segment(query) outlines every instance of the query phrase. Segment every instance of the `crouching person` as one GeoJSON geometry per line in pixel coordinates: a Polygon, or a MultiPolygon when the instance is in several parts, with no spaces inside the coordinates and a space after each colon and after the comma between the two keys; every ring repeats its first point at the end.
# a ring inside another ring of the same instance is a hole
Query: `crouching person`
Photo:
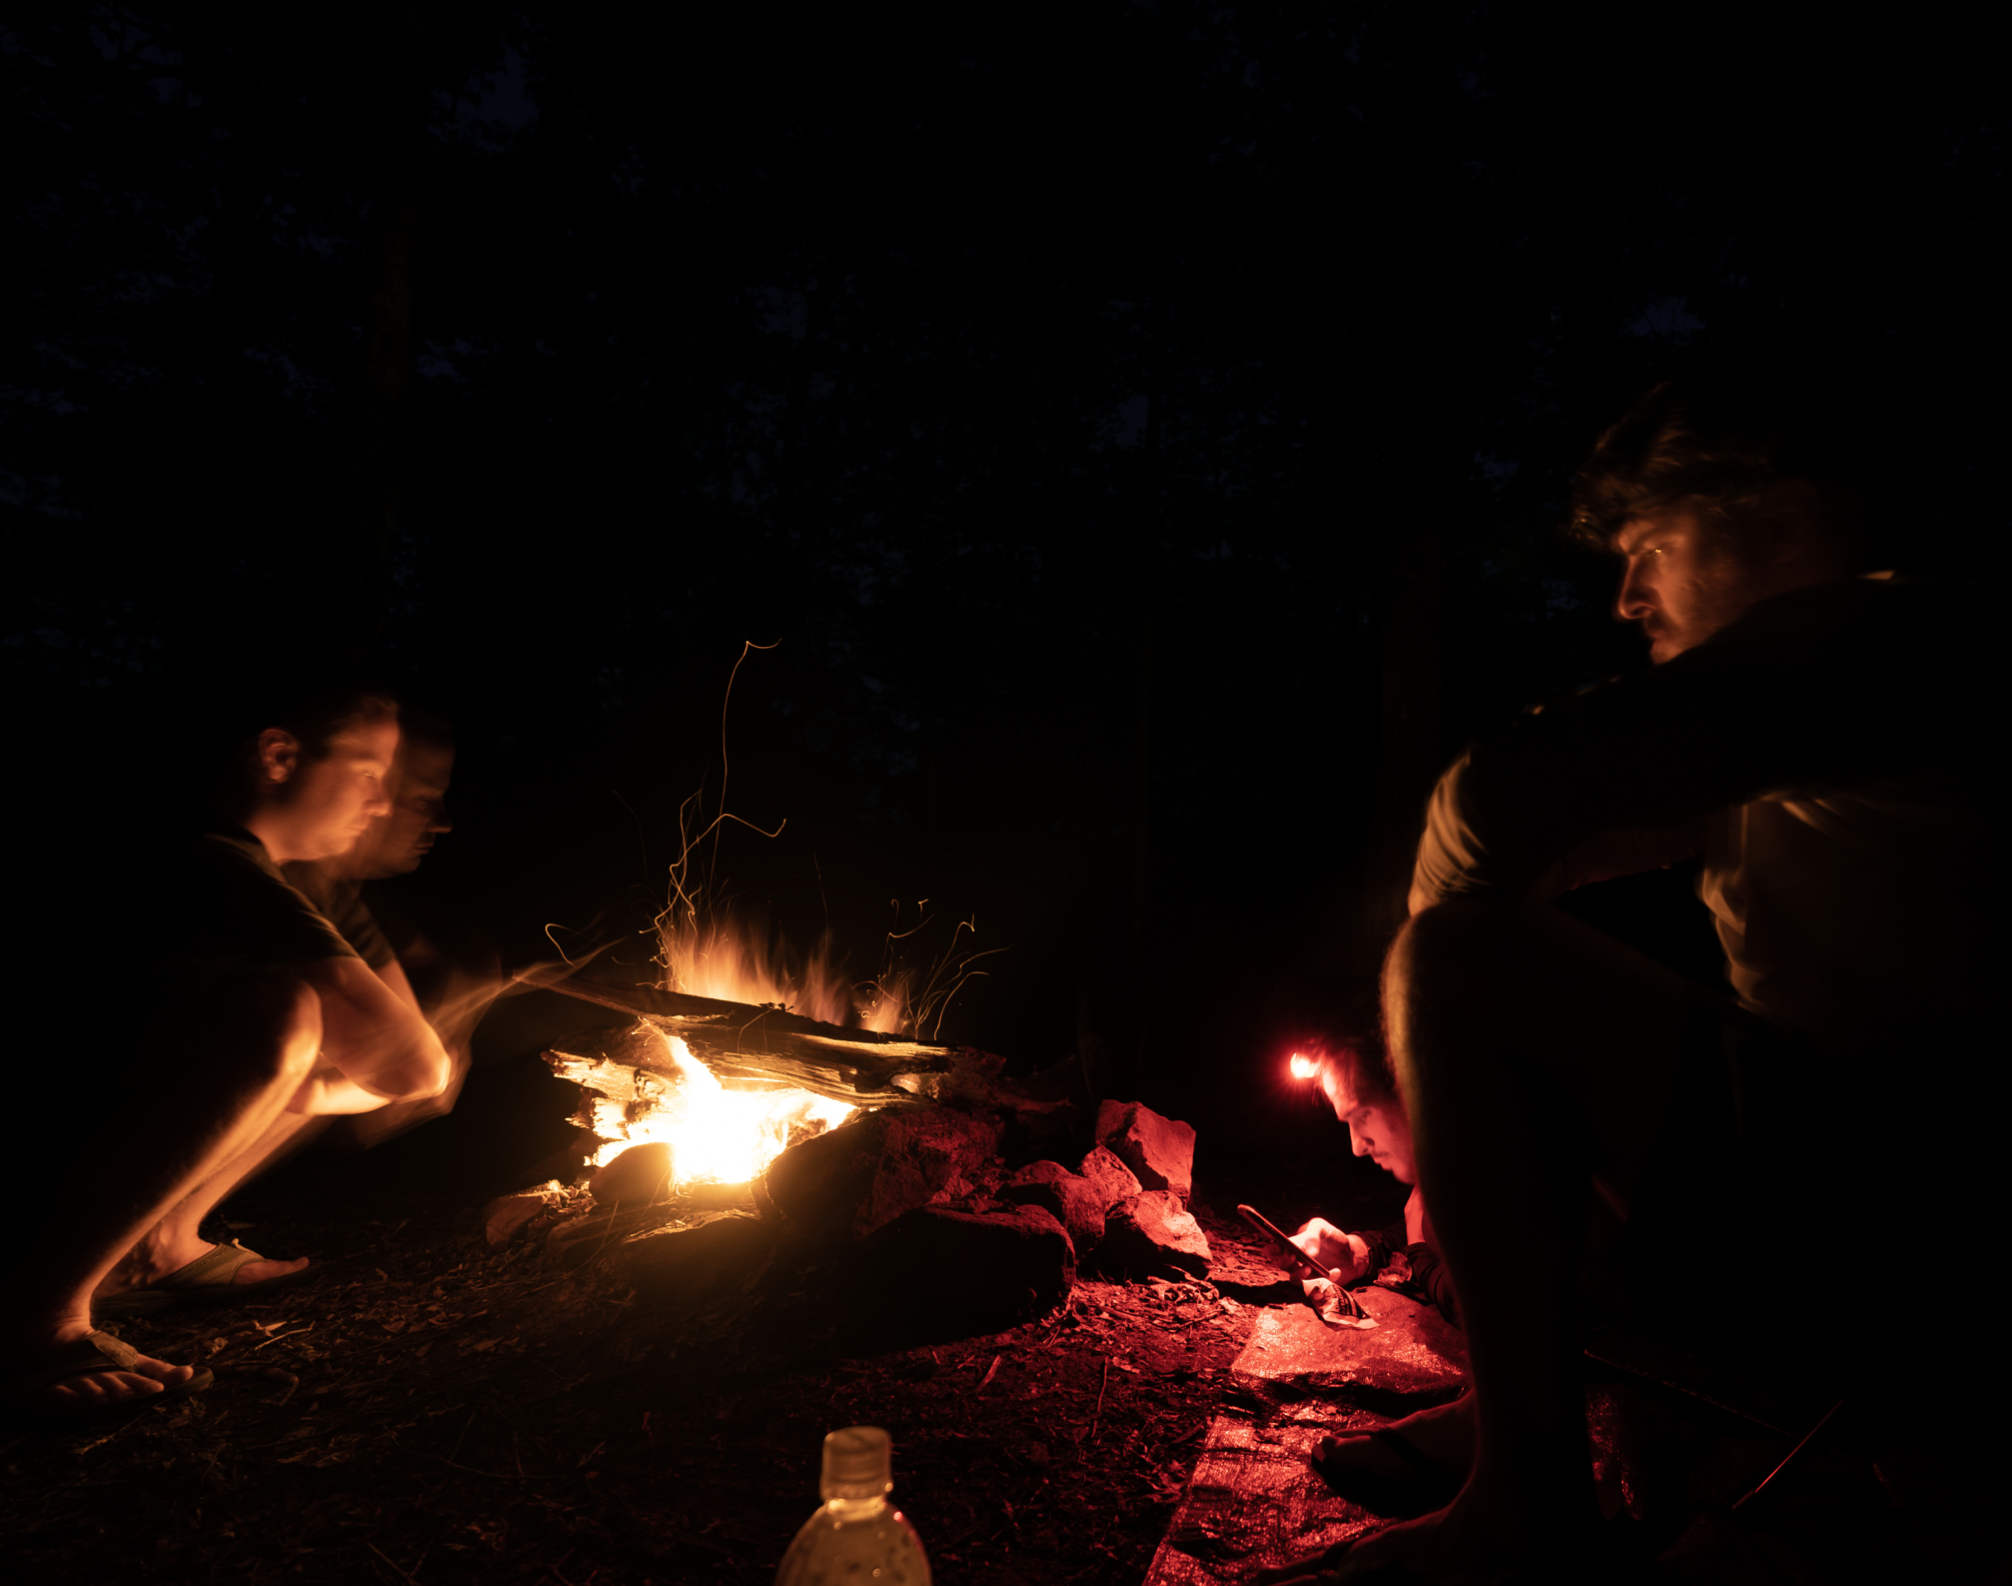
{"type": "MultiPolygon", "coordinates": [[[[1400,1221],[1383,1230],[1347,1231],[1322,1217],[1312,1218],[1292,1235],[1292,1242],[1344,1286],[1373,1281],[1399,1252],[1410,1262],[1412,1288],[1436,1305],[1449,1323],[1459,1326],[1457,1299],[1439,1251],[1419,1183],[1410,1125],[1389,1060],[1374,1001],[1356,1006],[1325,1038],[1307,1043],[1315,1078],[1340,1121],[1348,1128],[1355,1155],[1367,1157],[1411,1190],[1400,1221]]],[[[1409,1479],[1423,1476],[1438,1484],[1457,1484],[1472,1458],[1473,1424],[1471,1408],[1465,1398],[1408,1416],[1384,1429],[1323,1435],[1312,1456],[1314,1463],[1335,1476],[1409,1479]]]]}
{"type": "Polygon", "coordinates": [[[173,858],[149,891],[171,924],[125,984],[125,1006],[99,1023],[92,1042],[110,1050],[82,1075],[90,1123],[61,1196],[28,1227],[7,1274],[3,1326],[12,1345],[10,1407],[61,1417],[207,1385],[208,1373],[145,1356],[91,1326],[93,1313],[250,1298],[304,1274],[305,1260],[272,1260],[238,1245],[210,1246],[197,1232],[205,1215],[318,1117],[366,1111],[437,1093],[450,1077],[448,1057],[395,968],[374,972],[329,921],[281,878],[280,863],[341,854],[387,806],[383,783],[399,741],[395,704],[385,697],[352,690],[299,698],[244,742],[215,827],[173,858]]]}

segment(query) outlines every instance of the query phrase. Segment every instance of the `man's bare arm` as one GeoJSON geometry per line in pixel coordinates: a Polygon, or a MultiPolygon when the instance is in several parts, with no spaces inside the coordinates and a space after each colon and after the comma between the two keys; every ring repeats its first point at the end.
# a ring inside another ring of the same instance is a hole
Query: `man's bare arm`
{"type": "MultiPolygon", "coordinates": [[[[324,1067],[333,1067],[347,1084],[383,1102],[437,1095],[451,1077],[451,1062],[441,1042],[412,1002],[402,997],[359,958],[321,959],[296,971],[317,992],[322,1008],[324,1067]]],[[[315,1110],[367,1110],[359,1106],[323,1107],[315,1110]]],[[[327,1100],[339,1099],[333,1089],[327,1100]]]]}

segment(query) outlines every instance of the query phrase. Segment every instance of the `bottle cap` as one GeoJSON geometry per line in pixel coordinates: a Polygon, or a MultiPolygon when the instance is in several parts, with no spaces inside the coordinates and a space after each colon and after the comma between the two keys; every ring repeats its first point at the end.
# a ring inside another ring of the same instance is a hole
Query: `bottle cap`
{"type": "Polygon", "coordinates": [[[857,1426],[832,1432],[824,1439],[821,1495],[826,1501],[879,1498],[891,1490],[891,1441],[885,1429],[869,1426],[857,1426]]]}

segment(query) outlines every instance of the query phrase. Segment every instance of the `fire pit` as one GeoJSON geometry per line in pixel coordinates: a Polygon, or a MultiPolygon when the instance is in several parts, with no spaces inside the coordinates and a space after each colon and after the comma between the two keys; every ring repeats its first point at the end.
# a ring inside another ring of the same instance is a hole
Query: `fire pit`
{"type": "Polygon", "coordinates": [[[862,1324],[903,1336],[957,1337],[1013,1325],[1063,1304],[1084,1264],[1110,1276],[1207,1279],[1209,1243],[1188,1210],[1195,1132],[1138,1104],[1107,1101],[1092,1111],[1073,1065],[1020,1082],[1006,1079],[998,1056],[813,1020],[783,1009],[576,980],[554,988],[637,1015],[632,1026],[560,1043],[546,1054],[555,1073],[583,1088],[576,1122],[595,1136],[577,1183],[550,1183],[492,1203],[486,1214],[490,1242],[537,1238],[560,1271],[624,1282],[655,1303],[689,1304],[729,1284],[754,1285],[766,1269],[830,1271],[862,1324]]]}

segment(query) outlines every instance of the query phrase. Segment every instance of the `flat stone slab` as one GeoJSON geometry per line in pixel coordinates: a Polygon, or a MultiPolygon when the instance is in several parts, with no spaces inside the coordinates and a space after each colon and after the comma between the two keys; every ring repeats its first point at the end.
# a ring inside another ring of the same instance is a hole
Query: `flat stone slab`
{"type": "Polygon", "coordinates": [[[1270,1305],[1258,1312],[1250,1338],[1232,1368],[1234,1381],[1275,1404],[1269,1414],[1221,1414],[1212,1421],[1196,1468],[1145,1579],[1148,1586],[1242,1586],[1252,1572],[1304,1557],[1380,1526],[1388,1520],[1337,1494],[1309,1464],[1313,1446],[1325,1432],[1378,1426],[1411,1408],[1451,1398],[1466,1382],[1465,1338],[1431,1308],[1385,1286],[1354,1290],[1376,1328],[1332,1328],[1304,1304],[1270,1305]]]}
{"type": "Polygon", "coordinates": [[[1308,1466],[1312,1448],[1324,1431],[1355,1422],[1375,1423],[1367,1416],[1323,1416],[1305,1421],[1287,1419],[1260,1426],[1245,1418],[1227,1415],[1214,1418],[1193,1476],[1144,1580],[1148,1586],[1242,1586],[1254,1571],[1301,1558],[1381,1525],[1383,1520],[1334,1493],[1308,1466]]]}
{"type": "Polygon", "coordinates": [[[1453,1397],[1464,1384],[1468,1364],[1464,1337],[1430,1308],[1390,1288],[1374,1285],[1353,1291],[1377,1326],[1373,1328],[1332,1327],[1304,1304],[1268,1306],[1258,1314],[1252,1334],[1231,1370],[1244,1386],[1261,1389],[1266,1384],[1289,1384],[1301,1393],[1338,1400],[1422,1398],[1431,1402],[1453,1397]]]}

